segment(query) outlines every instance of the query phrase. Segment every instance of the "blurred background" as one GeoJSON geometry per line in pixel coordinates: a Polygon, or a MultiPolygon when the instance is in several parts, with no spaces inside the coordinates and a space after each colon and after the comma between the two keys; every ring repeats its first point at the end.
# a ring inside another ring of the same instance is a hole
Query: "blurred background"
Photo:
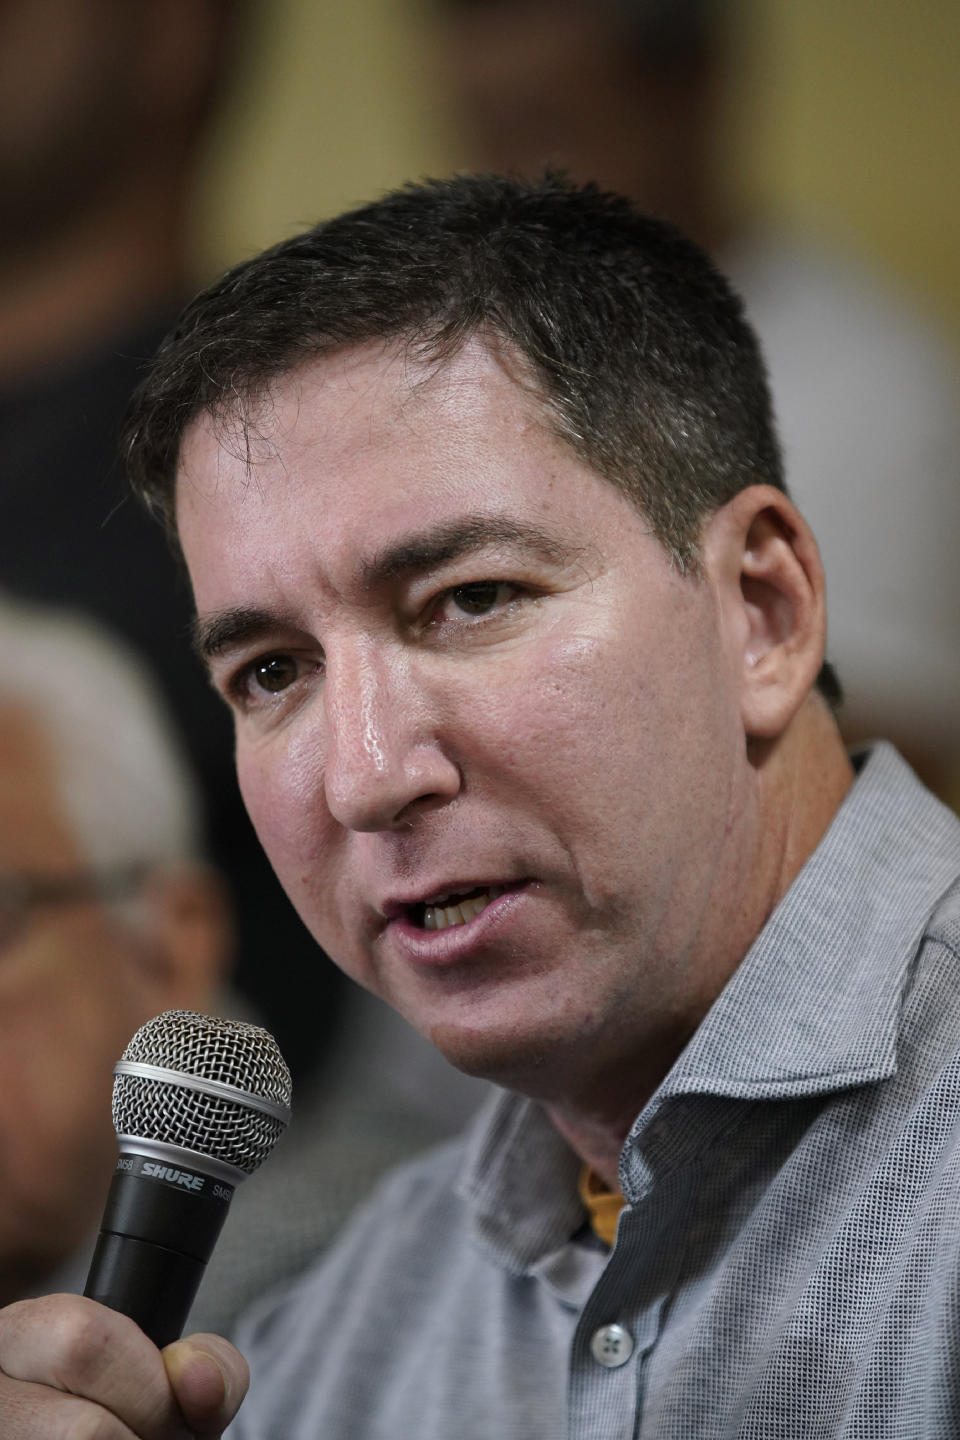
{"type": "MultiPolygon", "coordinates": [[[[951,0],[916,0],[910,7],[886,0],[732,0],[728,15],[742,59],[739,83],[731,93],[726,121],[737,148],[736,181],[755,204],[851,246],[898,280],[943,318],[960,344],[960,8],[951,0]]],[[[470,153],[451,96],[445,95],[436,12],[420,0],[355,0],[347,7],[316,0],[271,0],[270,6],[250,7],[250,30],[231,99],[207,148],[197,195],[195,257],[208,274],[313,220],[373,196],[406,179],[462,166],[470,153]]]]}

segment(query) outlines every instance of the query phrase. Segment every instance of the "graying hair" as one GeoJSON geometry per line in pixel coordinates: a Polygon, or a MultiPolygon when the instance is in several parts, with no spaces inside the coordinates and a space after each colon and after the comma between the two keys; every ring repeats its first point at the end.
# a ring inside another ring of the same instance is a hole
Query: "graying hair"
{"type": "Polygon", "coordinates": [[[200,824],[192,778],[175,739],[160,694],[141,661],[120,640],[77,612],[38,607],[0,596],[0,702],[12,704],[34,716],[53,753],[65,815],[93,868],[131,863],[162,864],[188,860],[198,855],[200,824]]]}

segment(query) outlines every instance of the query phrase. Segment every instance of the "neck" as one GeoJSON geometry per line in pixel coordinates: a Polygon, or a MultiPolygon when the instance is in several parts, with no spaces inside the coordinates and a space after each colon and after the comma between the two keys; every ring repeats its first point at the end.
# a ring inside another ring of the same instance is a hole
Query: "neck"
{"type": "Polygon", "coordinates": [[[709,913],[715,921],[699,941],[694,969],[700,981],[654,1038],[646,1035],[641,1052],[595,1074],[575,1093],[545,1103],[546,1113],[577,1155],[613,1189],[618,1187],[619,1155],[638,1114],[664,1078],[808,858],[817,847],[855,778],[833,718],[819,697],[810,695],[784,735],[770,745],[748,747],[748,779],[754,796],[744,812],[752,817],[749,835],[739,834],[735,864],[721,875],[709,913]]]}
{"type": "Polygon", "coordinates": [[[619,1188],[619,1160],[627,1136],[645,1100],[656,1088],[658,1081],[637,1084],[636,1074],[630,1076],[629,1097],[618,1111],[615,1106],[614,1095],[623,1091],[616,1091],[589,1099],[581,1095],[569,1101],[552,1103],[544,1107],[551,1122],[583,1162],[601,1178],[611,1191],[619,1188]]]}

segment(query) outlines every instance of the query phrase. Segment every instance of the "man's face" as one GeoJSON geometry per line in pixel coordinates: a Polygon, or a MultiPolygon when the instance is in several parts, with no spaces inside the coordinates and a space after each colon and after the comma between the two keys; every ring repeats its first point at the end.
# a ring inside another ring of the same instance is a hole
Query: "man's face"
{"type": "Polygon", "coordinates": [[[460,1067],[545,1096],[695,1025],[711,987],[711,950],[735,891],[731,853],[744,760],[743,735],[712,584],[679,576],[637,510],[548,431],[542,407],[485,347],[475,342],[434,373],[377,345],[336,354],[283,379],[254,419],[250,465],[243,440],[199,420],[186,437],[178,489],[178,521],[214,682],[234,707],[239,780],[254,824],[283,884],[320,943],[353,977],[393,1005],[460,1067]]]}
{"type": "MultiPolygon", "coordinates": [[[[127,933],[113,923],[102,905],[89,900],[28,911],[19,927],[0,937],[0,1290],[5,1304],[83,1241],[98,1218],[111,1172],[116,1143],[110,1119],[111,1069],[134,1029],[149,1013],[138,977],[142,964],[127,933]]],[[[52,755],[27,712],[3,703],[0,707],[0,869],[15,876],[53,880],[84,872],[87,862],[62,812],[52,755]]]]}

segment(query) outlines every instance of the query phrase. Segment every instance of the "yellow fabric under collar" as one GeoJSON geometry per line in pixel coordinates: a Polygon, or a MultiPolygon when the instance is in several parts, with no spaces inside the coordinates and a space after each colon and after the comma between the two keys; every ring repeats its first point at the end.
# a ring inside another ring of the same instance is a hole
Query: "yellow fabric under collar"
{"type": "Polygon", "coordinates": [[[584,1165],[579,1176],[579,1195],[588,1213],[592,1230],[606,1245],[613,1247],[618,1220],[625,1203],[622,1192],[609,1190],[603,1180],[588,1165],[584,1165]]]}

